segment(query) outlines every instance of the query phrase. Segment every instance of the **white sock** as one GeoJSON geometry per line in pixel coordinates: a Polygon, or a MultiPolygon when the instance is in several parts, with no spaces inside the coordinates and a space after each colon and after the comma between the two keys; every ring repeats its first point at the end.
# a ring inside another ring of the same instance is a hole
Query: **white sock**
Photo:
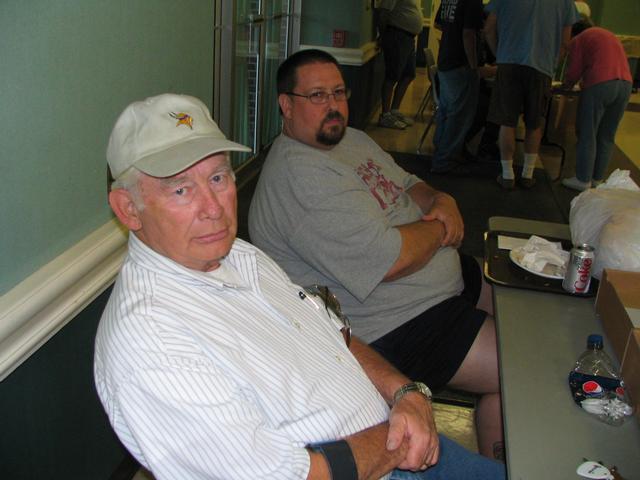
{"type": "Polygon", "coordinates": [[[522,172],[522,178],[532,178],[537,159],[538,154],[530,154],[524,153],[524,162],[522,172]]]}
{"type": "Polygon", "coordinates": [[[514,179],[515,177],[513,167],[513,161],[512,159],[510,160],[501,160],[502,170],[502,178],[507,179],[514,179]]]}

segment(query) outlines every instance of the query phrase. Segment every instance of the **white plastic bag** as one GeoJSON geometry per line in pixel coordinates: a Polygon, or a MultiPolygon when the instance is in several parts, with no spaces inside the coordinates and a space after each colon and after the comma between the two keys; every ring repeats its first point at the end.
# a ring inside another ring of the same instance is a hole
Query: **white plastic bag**
{"type": "Polygon", "coordinates": [[[629,170],[623,170],[617,169],[612,172],[607,180],[603,183],[598,186],[597,189],[619,189],[635,191],[640,191],[640,187],[631,179],[629,170]]]}
{"type": "Polygon", "coordinates": [[[599,279],[603,268],[612,268],[629,271],[640,271],[640,208],[623,210],[615,213],[601,231],[599,247],[596,253],[593,268],[593,273],[599,279]]]}
{"type": "Polygon", "coordinates": [[[591,274],[599,280],[603,268],[612,268],[630,271],[640,271],[640,188],[631,179],[628,171],[615,170],[605,183],[594,189],[586,190],[572,200],[570,214],[570,225],[573,245],[587,243],[595,248],[595,262],[591,274]]]}

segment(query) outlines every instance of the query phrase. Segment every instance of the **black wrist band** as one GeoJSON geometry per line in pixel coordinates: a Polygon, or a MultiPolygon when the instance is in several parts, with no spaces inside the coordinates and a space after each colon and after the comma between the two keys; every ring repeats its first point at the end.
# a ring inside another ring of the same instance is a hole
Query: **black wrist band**
{"type": "Polygon", "coordinates": [[[349,444],[344,440],[339,441],[311,444],[307,446],[313,452],[321,453],[325,458],[329,467],[332,480],[358,480],[358,474],[357,467],[349,444]]]}

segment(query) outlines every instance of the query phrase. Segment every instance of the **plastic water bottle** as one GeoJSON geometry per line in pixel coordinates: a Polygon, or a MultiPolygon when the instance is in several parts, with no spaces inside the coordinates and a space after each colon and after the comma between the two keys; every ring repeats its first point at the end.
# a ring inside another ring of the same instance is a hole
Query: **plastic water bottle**
{"type": "Polygon", "coordinates": [[[611,359],[603,350],[603,339],[601,335],[592,334],[587,337],[587,349],[578,359],[573,369],[569,375],[569,383],[574,399],[578,405],[590,413],[597,415],[600,420],[613,425],[621,425],[624,421],[624,416],[631,414],[629,405],[625,404],[624,387],[619,374],[611,359]]]}
{"type": "Polygon", "coordinates": [[[587,341],[587,348],[578,359],[573,370],[576,372],[619,380],[619,373],[615,368],[611,359],[603,349],[603,339],[601,335],[593,334],[588,336],[587,341]]]}

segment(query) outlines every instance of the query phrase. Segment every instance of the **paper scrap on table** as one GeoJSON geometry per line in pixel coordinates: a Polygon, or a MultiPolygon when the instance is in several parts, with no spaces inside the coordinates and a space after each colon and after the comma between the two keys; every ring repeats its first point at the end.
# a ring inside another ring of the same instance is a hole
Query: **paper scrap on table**
{"type": "Polygon", "coordinates": [[[503,235],[498,235],[498,248],[505,250],[511,250],[519,247],[523,247],[527,243],[528,239],[522,238],[511,237],[503,235]]]}
{"type": "Polygon", "coordinates": [[[563,250],[560,242],[551,242],[541,237],[533,235],[529,239],[524,246],[519,249],[523,255],[521,261],[522,265],[534,271],[542,272],[547,265],[551,265],[563,268],[569,260],[569,252],[563,250]]]}

